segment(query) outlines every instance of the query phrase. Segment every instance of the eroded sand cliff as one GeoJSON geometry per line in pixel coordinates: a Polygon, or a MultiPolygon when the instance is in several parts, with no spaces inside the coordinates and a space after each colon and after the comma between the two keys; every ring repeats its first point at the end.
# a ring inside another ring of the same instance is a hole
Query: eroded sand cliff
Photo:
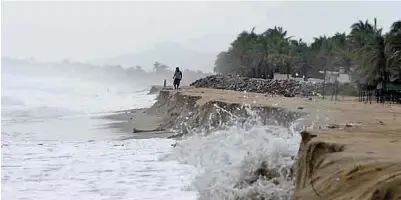
{"type": "Polygon", "coordinates": [[[151,109],[163,108],[168,110],[158,110],[164,113],[170,113],[170,119],[164,124],[173,127],[174,122],[183,122],[182,118],[188,119],[193,118],[193,127],[200,124],[209,119],[210,114],[221,118],[216,112],[214,104],[225,107],[230,111],[238,112],[241,104],[248,104],[253,107],[263,109],[267,114],[263,118],[274,118],[280,123],[288,123],[302,116],[304,128],[312,137],[305,133],[301,145],[295,171],[295,199],[378,199],[401,199],[401,106],[385,104],[366,104],[357,102],[355,98],[345,98],[337,102],[318,99],[274,97],[256,93],[248,93],[209,89],[191,88],[177,92],[165,90],[161,92],[159,102],[151,109]],[[200,111],[195,109],[211,109],[208,111],[200,111]]]}
{"type": "MultiPolygon", "coordinates": [[[[241,120],[237,119],[250,117],[246,109],[250,108],[260,116],[264,123],[276,124],[284,126],[288,126],[292,122],[301,116],[305,114],[301,111],[285,109],[280,107],[267,106],[262,104],[250,103],[244,100],[244,94],[234,92],[229,95],[226,90],[219,95],[218,90],[198,89],[193,88],[176,91],[172,90],[162,90],[157,98],[157,102],[150,108],[146,112],[151,115],[158,116],[165,116],[163,121],[158,128],[163,130],[172,129],[178,132],[177,136],[185,135],[187,132],[195,130],[209,132],[215,129],[221,128],[232,123],[236,123],[241,120]],[[235,96],[235,94],[240,94],[240,96],[235,96]],[[228,99],[226,95],[232,98],[228,99]]],[[[249,98],[256,100],[254,97],[249,98]]]]}
{"type": "Polygon", "coordinates": [[[175,129],[179,134],[174,136],[181,136],[193,130],[200,129],[206,132],[232,122],[232,115],[248,118],[244,103],[254,108],[266,123],[274,123],[285,126],[297,119],[302,118],[299,122],[303,128],[302,140],[294,172],[294,199],[305,199],[309,200],[318,199],[372,199],[377,200],[401,199],[401,106],[385,104],[366,104],[357,102],[355,98],[343,98],[336,102],[327,100],[303,98],[289,98],[253,93],[247,93],[213,89],[191,88],[185,88],[179,91],[167,90],[161,90],[156,103],[144,112],[147,117],[152,116],[159,119],[156,129],[161,130],[175,129]]]}

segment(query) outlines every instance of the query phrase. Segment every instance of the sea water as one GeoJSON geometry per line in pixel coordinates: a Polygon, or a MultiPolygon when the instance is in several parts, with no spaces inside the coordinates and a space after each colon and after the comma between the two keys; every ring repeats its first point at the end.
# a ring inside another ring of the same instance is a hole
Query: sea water
{"type": "Polygon", "coordinates": [[[250,117],[243,121],[236,116],[232,116],[234,124],[221,130],[209,134],[201,133],[195,133],[176,143],[176,147],[173,151],[163,156],[160,160],[177,160],[184,164],[189,164],[198,168],[198,172],[188,189],[198,191],[198,199],[202,200],[215,199],[246,200],[257,199],[287,200],[291,199],[293,188],[293,183],[291,178],[289,179],[283,174],[274,179],[266,180],[261,176],[254,184],[246,184],[242,187],[237,187],[238,184],[249,179],[256,170],[260,167],[263,162],[267,164],[267,169],[278,169],[291,168],[295,162],[301,138],[299,133],[302,119],[298,119],[293,122],[287,127],[282,127],[272,124],[270,125],[262,124],[259,115],[248,105],[243,105],[250,117]]]}
{"type": "Polygon", "coordinates": [[[121,133],[105,128],[107,121],[98,117],[115,111],[136,108],[150,107],[154,102],[155,95],[147,95],[146,86],[139,86],[129,81],[113,78],[112,72],[106,81],[83,75],[78,72],[66,74],[61,71],[40,73],[41,67],[37,68],[38,73],[23,73],[19,70],[2,66],[2,120],[1,146],[2,152],[1,174],[2,180],[2,199],[6,200],[27,199],[57,200],[102,199],[130,199],[134,200],[155,199],[196,199],[196,192],[183,190],[190,182],[195,172],[193,166],[180,164],[176,161],[159,161],[159,157],[173,150],[171,145],[174,141],[166,139],[124,140],[130,133],[121,133]]]}
{"type": "Polygon", "coordinates": [[[296,155],[300,139],[296,129],[296,121],[291,127],[266,126],[256,117],[249,119],[245,124],[238,124],[208,135],[194,132],[184,139],[177,142],[176,148],[170,145],[177,141],[156,138],[143,140],[125,139],[128,133],[121,133],[105,128],[107,121],[98,117],[114,111],[152,106],[155,96],[147,94],[146,88],[128,80],[113,78],[113,73],[108,73],[107,80],[84,76],[81,72],[63,73],[58,71],[27,73],[2,66],[4,70],[2,76],[2,199],[86,199],[167,199],[183,199],[187,200],[198,199],[216,200],[223,199],[252,199],[257,198],[286,199],[290,197],[293,186],[291,181],[280,178],[281,185],[274,185],[271,180],[260,180],[246,187],[236,188],[235,184],[245,179],[265,160],[271,168],[290,166],[295,162],[291,159],[296,155]]]}

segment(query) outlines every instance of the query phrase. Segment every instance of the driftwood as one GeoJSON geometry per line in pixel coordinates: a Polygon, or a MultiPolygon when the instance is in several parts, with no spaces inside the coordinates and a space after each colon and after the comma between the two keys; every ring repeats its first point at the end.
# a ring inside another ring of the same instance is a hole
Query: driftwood
{"type": "Polygon", "coordinates": [[[146,130],[133,128],[133,133],[149,132],[164,131],[166,130],[164,129],[158,128],[150,130],[146,130]]]}

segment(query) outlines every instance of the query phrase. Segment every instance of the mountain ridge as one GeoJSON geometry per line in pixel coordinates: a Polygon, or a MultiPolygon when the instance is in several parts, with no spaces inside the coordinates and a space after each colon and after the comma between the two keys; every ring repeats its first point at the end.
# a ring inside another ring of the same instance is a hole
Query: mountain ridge
{"type": "Polygon", "coordinates": [[[210,53],[200,52],[193,50],[187,49],[178,43],[168,42],[164,43],[160,43],[155,45],[151,48],[147,50],[137,53],[128,53],[108,58],[96,59],[89,62],[101,65],[109,64],[110,65],[120,65],[123,67],[129,67],[140,66],[146,69],[151,69],[156,61],[167,65],[171,67],[179,67],[185,69],[208,71],[212,71],[214,66],[214,62],[218,53],[210,53]]]}

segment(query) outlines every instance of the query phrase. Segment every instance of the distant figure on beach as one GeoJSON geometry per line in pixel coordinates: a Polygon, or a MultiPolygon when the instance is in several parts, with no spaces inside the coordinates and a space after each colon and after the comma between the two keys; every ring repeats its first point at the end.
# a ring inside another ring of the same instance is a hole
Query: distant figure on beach
{"type": "Polygon", "coordinates": [[[179,69],[179,66],[178,68],[177,66],[173,77],[174,81],[173,83],[174,87],[174,89],[178,90],[177,89],[179,88],[180,82],[182,78],[182,73],[179,69]]]}

